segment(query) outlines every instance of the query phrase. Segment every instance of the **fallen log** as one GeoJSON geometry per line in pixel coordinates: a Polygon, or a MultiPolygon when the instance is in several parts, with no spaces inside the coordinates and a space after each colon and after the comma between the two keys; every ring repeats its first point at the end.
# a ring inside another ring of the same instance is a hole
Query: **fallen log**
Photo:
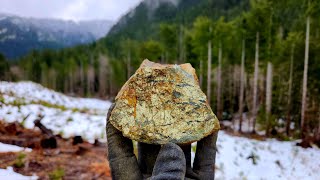
{"type": "Polygon", "coordinates": [[[45,134],[50,137],[54,136],[52,131],[44,126],[41,122],[41,121],[43,118],[44,117],[39,117],[41,118],[34,121],[35,126],[39,128],[43,134],[45,134]]]}
{"type": "Polygon", "coordinates": [[[58,147],[58,146],[57,142],[56,137],[51,130],[44,126],[41,122],[41,119],[44,117],[39,117],[41,118],[34,121],[35,126],[39,128],[44,135],[40,142],[41,147],[44,148],[54,149],[58,147]]]}

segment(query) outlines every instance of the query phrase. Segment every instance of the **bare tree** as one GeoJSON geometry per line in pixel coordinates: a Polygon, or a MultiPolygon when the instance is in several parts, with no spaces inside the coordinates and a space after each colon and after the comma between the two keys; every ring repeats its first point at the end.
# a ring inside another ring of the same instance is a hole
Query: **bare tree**
{"type": "Polygon", "coordinates": [[[182,63],[183,62],[184,54],[183,39],[184,34],[183,33],[183,25],[180,24],[179,29],[179,63],[182,63]]]}
{"type": "Polygon", "coordinates": [[[218,119],[223,120],[221,119],[222,117],[222,113],[221,96],[221,72],[222,56],[222,47],[221,42],[219,42],[219,46],[218,63],[218,73],[217,82],[218,80],[217,85],[217,115],[218,119]]]}
{"type": "Polygon", "coordinates": [[[203,61],[201,56],[200,63],[200,68],[199,66],[200,70],[200,74],[199,79],[200,86],[202,89],[203,85],[203,61]]]}
{"type": "Polygon", "coordinates": [[[83,95],[84,95],[85,85],[84,69],[84,66],[82,61],[80,59],[80,72],[79,70],[80,76],[80,94],[83,95]]]}
{"type": "Polygon", "coordinates": [[[289,137],[290,133],[291,116],[291,107],[292,99],[291,101],[292,95],[292,84],[293,72],[293,68],[294,52],[295,46],[293,43],[291,50],[290,67],[289,80],[288,97],[288,101],[287,105],[288,110],[287,114],[286,129],[286,133],[289,137]]]}
{"type": "Polygon", "coordinates": [[[89,66],[87,72],[87,93],[91,94],[93,92],[94,88],[94,80],[95,72],[93,67],[91,66],[89,66]]]}
{"type": "Polygon", "coordinates": [[[51,83],[50,81],[49,85],[50,83],[50,88],[55,89],[56,89],[56,74],[57,74],[55,70],[56,69],[51,68],[49,71],[51,83]]]}
{"type": "Polygon", "coordinates": [[[212,42],[213,41],[209,40],[208,45],[208,65],[207,80],[207,94],[208,102],[210,105],[211,97],[211,79],[212,71],[211,67],[212,59],[212,42]]]}
{"type": "Polygon", "coordinates": [[[107,75],[107,66],[108,62],[107,57],[100,55],[99,62],[99,93],[100,97],[102,97],[106,95],[107,83],[107,81],[109,77],[107,75]]]}
{"type": "Polygon", "coordinates": [[[41,76],[41,83],[42,85],[47,87],[48,85],[47,70],[47,69],[42,67],[41,76]]]}
{"type": "Polygon", "coordinates": [[[320,140],[320,109],[319,107],[319,111],[318,114],[319,112],[318,119],[318,132],[316,138],[319,142],[320,140]]]}
{"type": "Polygon", "coordinates": [[[127,57],[127,78],[128,80],[131,76],[131,53],[130,49],[129,49],[127,57]]]}
{"type": "Polygon", "coordinates": [[[266,135],[269,135],[270,123],[270,119],[272,104],[272,88],[273,70],[272,63],[268,62],[267,68],[267,72],[266,89],[266,118],[267,122],[266,135]]]}
{"type": "Polygon", "coordinates": [[[306,22],[306,31],[305,48],[305,55],[304,64],[303,81],[302,99],[301,116],[301,134],[302,138],[304,138],[305,124],[305,114],[307,102],[306,103],[307,92],[307,88],[308,70],[309,50],[309,45],[310,27],[310,16],[308,16],[306,22]]]}
{"type": "Polygon", "coordinates": [[[74,92],[74,79],[73,70],[70,70],[69,73],[69,91],[70,93],[74,92]]]}
{"type": "Polygon", "coordinates": [[[242,43],[242,49],[241,62],[241,66],[240,83],[240,88],[239,105],[239,113],[240,117],[239,124],[239,132],[243,131],[242,130],[243,114],[243,107],[244,91],[244,73],[245,69],[244,71],[245,66],[244,68],[245,56],[245,41],[243,38],[242,43]]]}
{"type": "Polygon", "coordinates": [[[253,115],[253,127],[252,132],[255,132],[256,119],[257,113],[257,98],[258,84],[259,66],[259,32],[257,32],[256,35],[256,43],[255,58],[254,75],[253,93],[253,111],[252,109],[253,115]]]}

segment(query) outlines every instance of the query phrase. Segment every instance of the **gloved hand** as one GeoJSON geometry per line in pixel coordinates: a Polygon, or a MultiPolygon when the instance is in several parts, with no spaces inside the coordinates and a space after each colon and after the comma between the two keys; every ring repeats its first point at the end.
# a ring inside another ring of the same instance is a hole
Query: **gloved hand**
{"type": "Polygon", "coordinates": [[[108,159],[110,164],[112,177],[115,180],[138,180],[150,178],[152,180],[171,180],[194,179],[209,180],[214,179],[217,132],[197,142],[197,148],[194,161],[193,168],[191,166],[191,145],[181,146],[171,143],[162,146],[158,145],[151,145],[143,143],[138,143],[138,161],[133,152],[133,144],[131,140],[123,136],[122,133],[110,124],[109,118],[114,107],[114,105],[112,105],[109,110],[107,117],[107,126],[106,126],[108,150],[108,159]]]}

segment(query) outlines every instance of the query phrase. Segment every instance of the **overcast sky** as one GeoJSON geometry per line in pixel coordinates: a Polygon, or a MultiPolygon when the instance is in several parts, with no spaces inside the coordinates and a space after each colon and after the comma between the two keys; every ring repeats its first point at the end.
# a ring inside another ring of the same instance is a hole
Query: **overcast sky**
{"type": "Polygon", "coordinates": [[[71,20],[77,20],[106,19],[110,20],[115,21],[119,18],[130,9],[136,6],[141,0],[0,0],[0,13],[8,13],[17,15],[22,16],[30,17],[51,18],[55,18],[71,20]]]}

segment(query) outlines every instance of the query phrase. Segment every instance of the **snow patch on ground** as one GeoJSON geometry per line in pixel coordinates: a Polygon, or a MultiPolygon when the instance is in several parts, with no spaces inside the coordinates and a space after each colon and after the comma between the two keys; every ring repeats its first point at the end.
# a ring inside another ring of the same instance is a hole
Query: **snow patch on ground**
{"type": "Polygon", "coordinates": [[[0,81],[0,120],[3,120],[7,122],[12,122],[17,121],[22,124],[27,128],[33,128],[34,126],[33,122],[41,116],[44,118],[41,121],[45,126],[52,130],[55,134],[59,134],[65,137],[69,137],[77,135],[81,135],[90,142],[94,142],[95,138],[105,142],[105,128],[107,111],[111,104],[109,101],[87,98],[78,98],[70,97],[46,88],[38,84],[31,82],[20,82],[16,83],[0,81]]]}
{"type": "Polygon", "coordinates": [[[78,98],[70,97],[65,95],[46,88],[38,84],[31,82],[20,82],[16,83],[10,82],[0,81],[0,93],[5,94],[5,102],[12,102],[15,100],[25,103],[33,103],[40,102],[38,103],[44,102],[48,103],[52,105],[57,105],[62,106],[66,108],[73,109],[71,108],[80,109],[85,109],[89,110],[91,109],[105,111],[110,106],[110,102],[100,100],[96,99],[84,98],[78,98]]]}
{"type": "Polygon", "coordinates": [[[7,167],[7,169],[0,169],[0,179],[7,180],[35,180],[39,178],[36,176],[24,176],[15,172],[14,172],[12,167],[7,167]]]}
{"type": "MultiPolygon", "coordinates": [[[[51,129],[57,134],[61,134],[66,137],[76,135],[80,135],[91,142],[97,139],[105,142],[105,127],[107,111],[111,104],[111,102],[94,99],[75,98],[66,96],[45,88],[40,85],[29,82],[12,83],[6,82],[0,82],[0,119],[9,122],[18,121],[28,128],[33,128],[33,122],[39,115],[44,116],[42,123],[47,127],[51,129]]],[[[217,143],[218,152],[216,158],[216,179],[226,179],[230,180],[237,179],[270,179],[274,180],[279,179],[319,179],[320,159],[320,149],[305,149],[295,146],[295,142],[281,142],[274,139],[268,139],[265,141],[261,141],[228,135],[225,131],[220,131],[217,143]]],[[[249,130],[248,125],[243,128],[249,130]]],[[[194,158],[194,151],[191,156],[194,158]]]]}
{"type": "Polygon", "coordinates": [[[7,144],[1,143],[0,141],[0,153],[9,152],[18,152],[22,151],[31,152],[32,150],[28,148],[23,148],[18,146],[7,144]]]}
{"type": "Polygon", "coordinates": [[[274,139],[269,139],[265,141],[260,141],[239,137],[230,136],[223,131],[219,132],[217,145],[218,151],[216,161],[217,170],[216,171],[216,179],[270,179],[274,180],[279,179],[319,179],[320,161],[320,149],[304,149],[295,145],[297,142],[281,142],[274,139]],[[250,156],[255,158],[255,163],[253,160],[250,156]]]}
{"type": "MultiPolygon", "coordinates": [[[[240,179],[253,180],[267,180],[298,179],[319,180],[320,160],[320,149],[306,149],[296,146],[296,142],[283,142],[272,139],[268,139],[265,141],[261,141],[240,137],[232,136],[223,131],[220,131],[218,137],[217,143],[216,166],[216,174],[215,179],[220,180],[236,180],[240,179]]],[[[192,163],[195,156],[195,152],[191,151],[192,163]]],[[[195,149],[196,143],[192,143],[193,149],[195,149]]]]}

